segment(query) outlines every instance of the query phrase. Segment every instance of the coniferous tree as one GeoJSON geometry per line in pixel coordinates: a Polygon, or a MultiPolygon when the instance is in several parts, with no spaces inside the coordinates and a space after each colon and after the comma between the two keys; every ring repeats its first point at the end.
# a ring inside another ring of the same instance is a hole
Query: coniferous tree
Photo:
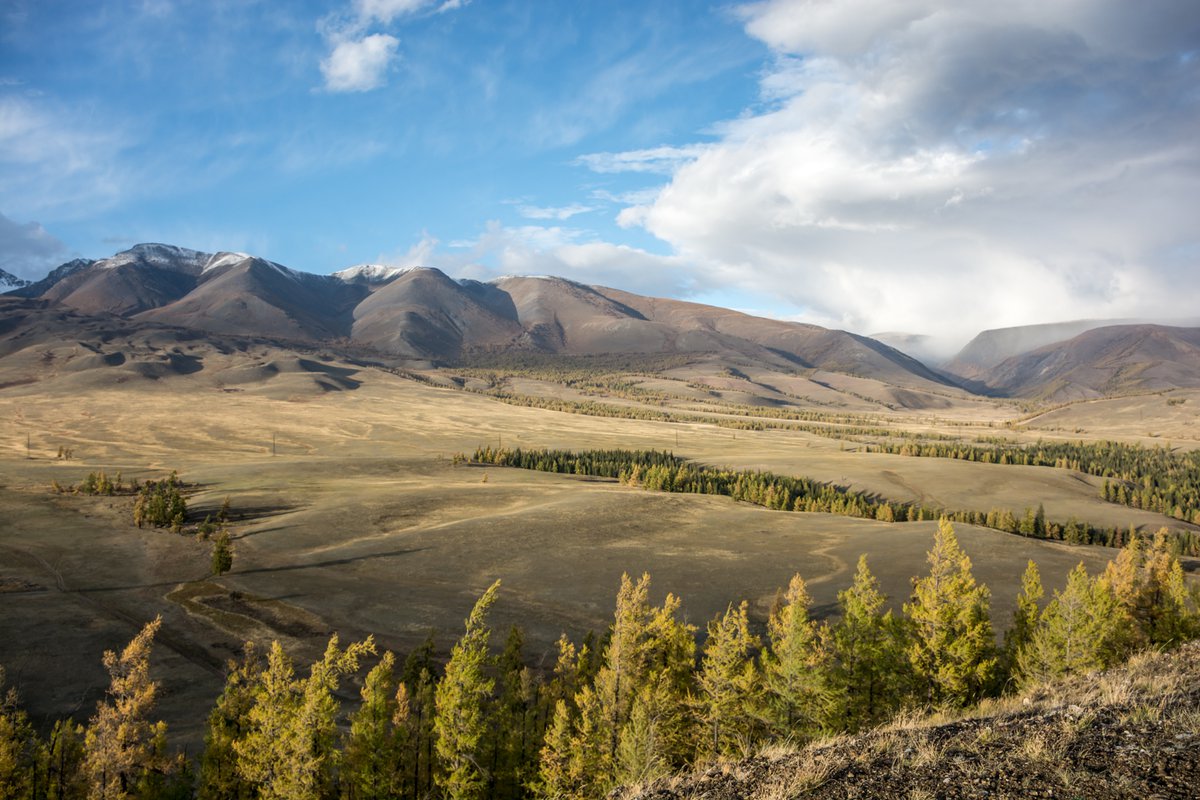
{"type": "Polygon", "coordinates": [[[333,772],[337,752],[334,746],[338,703],[333,695],[341,676],[357,670],[359,658],[374,651],[373,638],[349,645],[344,651],[339,648],[338,636],[333,635],[323,656],[312,664],[307,678],[298,680],[291,662],[278,641],[272,643],[265,670],[260,674],[254,704],[248,715],[249,731],[232,744],[237,755],[237,772],[245,780],[256,784],[260,800],[314,800],[331,795],[333,772]]]}
{"type": "Polygon", "coordinates": [[[0,725],[0,798],[23,798],[32,796],[37,785],[39,769],[44,759],[41,744],[27,715],[20,707],[15,689],[9,689],[5,692],[5,672],[0,666],[0,725]]]}
{"type": "Polygon", "coordinates": [[[241,662],[229,661],[224,689],[209,715],[204,749],[200,764],[198,795],[201,800],[254,800],[256,786],[246,780],[237,772],[237,754],[233,744],[249,731],[249,713],[255,702],[255,693],[262,668],[261,660],[253,644],[247,641],[241,662]]]}
{"type": "Polygon", "coordinates": [[[88,789],[87,774],[85,768],[85,728],[70,719],[64,720],[55,721],[46,748],[45,784],[47,791],[47,800],[81,800],[86,797],[88,789]]]}
{"type": "Polygon", "coordinates": [[[436,713],[434,721],[436,748],[441,768],[437,776],[437,784],[449,800],[474,800],[483,796],[489,777],[485,767],[484,739],[489,726],[494,680],[486,675],[491,629],[487,626],[486,615],[495,601],[500,582],[496,581],[478,600],[466,621],[465,633],[452,650],[445,674],[436,691],[436,713]]]}
{"type": "Polygon", "coordinates": [[[362,703],[350,717],[349,733],[345,743],[340,775],[344,796],[349,800],[384,800],[399,796],[403,793],[402,754],[408,734],[409,705],[407,687],[394,678],[395,656],[390,652],[385,652],[380,661],[367,675],[361,693],[362,703]]]}
{"type": "Polygon", "coordinates": [[[219,576],[227,572],[232,568],[233,560],[233,549],[228,530],[222,528],[214,540],[211,557],[211,571],[213,575],[219,576]]]}
{"type": "Polygon", "coordinates": [[[860,557],[852,586],[837,595],[841,618],[823,631],[822,647],[829,661],[828,684],[830,699],[823,727],[830,730],[854,730],[883,721],[900,706],[908,683],[908,666],[905,657],[905,630],[901,620],[896,619],[890,610],[885,611],[886,599],[879,589],[878,582],[869,569],[865,555],[860,557]]]}
{"type": "Polygon", "coordinates": [[[825,653],[821,646],[820,629],[809,617],[810,597],[802,578],[797,574],[791,580],[779,608],[772,613],[768,622],[769,649],[764,653],[765,686],[768,712],[773,733],[783,738],[806,738],[815,734],[826,716],[829,699],[825,653]]]}
{"type": "Polygon", "coordinates": [[[762,695],[761,676],[754,660],[754,653],[760,645],[759,639],[750,632],[747,602],[743,601],[737,609],[730,605],[724,615],[710,622],[698,679],[700,717],[704,730],[699,751],[711,757],[744,756],[749,752],[750,745],[760,737],[759,722],[762,717],[762,695]]]}
{"type": "Polygon", "coordinates": [[[95,800],[122,800],[133,796],[140,782],[150,772],[167,773],[170,769],[156,745],[165,733],[165,723],[153,723],[147,718],[156,700],[158,684],[149,678],[149,659],[153,637],[162,625],[160,616],[143,628],[119,655],[113,651],[105,651],[103,662],[111,680],[106,700],[100,702],[87,730],[85,742],[86,764],[90,787],[89,796],[95,800]]]}
{"type": "Polygon", "coordinates": [[[907,653],[915,676],[926,701],[933,705],[964,706],[978,699],[993,680],[997,664],[992,627],[989,616],[989,590],[975,582],[969,557],[960,549],[952,524],[943,517],[928,557],[930,574],[915,582],[912,600],[903,607],[911,625],[912,634],[907,653]]]}
{"type": "Polygon", "coordinates": [[[1036,562],[1030,560],[1023,575],[1021,592],[1017,599],[1017,606],[1014,612],[1012,623],[1004,638],[1004,669],[1009,676],[1013,678],[1019,655],[1027,646],[1038,624],[1040,613],[1039,605],[1044,596],[1044,591],[1036,562]]]}
{"type": "Polygon", "coordinates": [[[1112,666],[1128,652],[1132,638],[1132,621],[1122,608],[1116,595],[1106,582],[1090,578],[1081,562],[1069,575],[1066,587],[1061,592],[1057,591],[1042,613],[1026,647],[1019,652],[1016,665],[1019,683],[1023,687],[1059,678],[1065,675],[1112,666]]]}

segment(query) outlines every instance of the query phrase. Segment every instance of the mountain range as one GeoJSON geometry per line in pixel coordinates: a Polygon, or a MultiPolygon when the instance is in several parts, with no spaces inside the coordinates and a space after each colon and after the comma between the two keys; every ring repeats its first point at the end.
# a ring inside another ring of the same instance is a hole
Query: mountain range
{"type": "MultiPolygon", "coordinates": [[[[142,244],[103,260],[78,259],[61,265],[40,281],[24,285],[13,279],[8,295],[75,312],[78,318],[117,317],[130,323],[340,347],[438,363],[456,363],[482,356],[517,352],[577,356],[608,354],[716,354],[785,369],[822,370],[878,380],[899,387],[930,390],[962,388],[978,393],[1046,399],[1071,399],[1123,392],[1200,386],[1200,328],[1085,321],[984,332],[939,370],[875,338],[811,325],[761,318],[718,307],[644,296],[555,277],[504,277],[486,282],[453,279],[436,268],[363,265],[327,275],[304,273],[246,253],[204,253],[164,244],[142,244]]],[[[921,338],[889,333],[890,340],[919,342],[921,338]]],[[[0,336],[15,327],[0,324],[0,336]]],[[[0,312],[13,314],[11,301],[0,312]]]]}

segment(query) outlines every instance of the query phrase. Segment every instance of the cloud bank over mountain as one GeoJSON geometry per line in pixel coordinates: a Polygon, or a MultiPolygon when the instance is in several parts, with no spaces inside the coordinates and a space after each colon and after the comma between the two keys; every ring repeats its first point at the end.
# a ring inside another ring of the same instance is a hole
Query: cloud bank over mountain
{"type": "MultiPolygon", "coordinates": [[[[619,220],[664,240],[695,269],[700,286],[733,281],[747,291],[769,290],[799,307],[803,318],[858,330],[895,329],[958,335],[981,319],[1003,326],[1086,316],[1126,316],[1185,312],[1200,300],[1194,207],[1200,198],[1200,153],[1193,133],[1200,128],[1199,5],[1164,1],[1133,5],[1113,0],[1042,3],[773,0],[742,7],[747,32],[770,46],[773,57],[760,82],[764,108],[718,126],[716,143],[690,149],[652,201],[623,209],[619,220]]],[[[646,169],[642,152],[584,158],[597,171],[646,169]]]]}

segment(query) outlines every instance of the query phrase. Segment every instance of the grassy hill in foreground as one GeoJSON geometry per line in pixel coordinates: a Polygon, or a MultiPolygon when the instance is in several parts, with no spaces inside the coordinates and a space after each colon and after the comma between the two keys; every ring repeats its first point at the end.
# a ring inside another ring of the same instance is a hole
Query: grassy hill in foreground
{"type": "Polygon", "coordinates": [[[786,798],[1022,798],[1034,797],[1141,798],[1192,798],[1200,785],[1200,642],[1193,642],[1171,653],[1146,653],[1109,672],[1082,675],[1065,682],[1037,688],[1023,695],[989,702],[968,716],[958,718],[942,716],[904,718],[867,733],[818,741],[800,749],[774,747],[750,759],[711,766],[700,772],[624,789],[614,795],[622,800],[671,800],[700,797],[716,800],[786,798]]]}

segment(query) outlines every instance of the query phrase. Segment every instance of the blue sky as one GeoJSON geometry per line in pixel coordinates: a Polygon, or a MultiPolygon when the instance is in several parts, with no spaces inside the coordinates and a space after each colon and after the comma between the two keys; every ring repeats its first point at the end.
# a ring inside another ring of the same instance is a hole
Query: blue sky
{"type": "Polygon", "coordinates": [[[352,0],[284,3],[247,0],[0,0],[0,267],[31,278],[72,256],[102,257],[144,240],[208,250],[242,250],[315,273],[360,263],[431,264],[459,277],[552,273],[641,292],[695,299],[860,331],[903,329],[954,338],[984,327],[1083,317],[1192,315],[1200,300],[1200,149],[1200,6],[1191,0],[1082,0],[942,3],[929,0],[768,0],[751,4],[690,2],[503,2],[499,0],[352,0]]]}

